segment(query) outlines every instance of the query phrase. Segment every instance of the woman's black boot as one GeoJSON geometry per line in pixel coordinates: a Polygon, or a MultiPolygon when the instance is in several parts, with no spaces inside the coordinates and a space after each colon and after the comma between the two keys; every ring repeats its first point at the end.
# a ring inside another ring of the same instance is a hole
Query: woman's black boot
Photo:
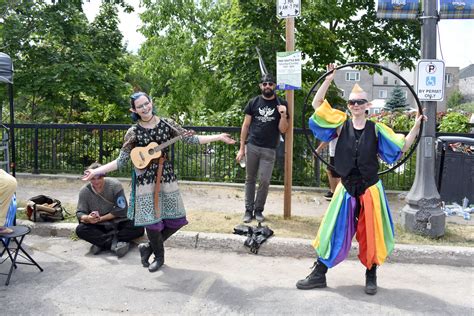
{"type": "Polygon", "coordinates": [[[377,285],[376,270],[377,266],[374,264],[370,270],[368,269],[366,269],[366,278],[365,293],[371,295],[372,295],[376,294],[377,290],[377,285]]]}
{"type": "Polygon", "coordinates": [[[147,229],[147,233],[151,247],[153,251],[154,256],[155,256],[153,261],[148,268],[149,272],[154,272],[158,270],[164,263],[164,249],[163,238],[161,232],[155,230],[147,229]]]}
{"type": "Polygon", "coordinates": [[[313,271],[304,279],[300,280],[296,283],[296,287],[303,290],[317,288],[323,288],[327,286],[326,281],[326,273],[328,269],[326,265],[318,260],[314,263],[313,267],[313,271]]]}
{"type": "Polygon", "coordinates": [[[152,253],[152,249],[150,243],[140,243],[138,247],[139,249],[141,260],[143,267],[149,267],[149,259],[152,253]]]}

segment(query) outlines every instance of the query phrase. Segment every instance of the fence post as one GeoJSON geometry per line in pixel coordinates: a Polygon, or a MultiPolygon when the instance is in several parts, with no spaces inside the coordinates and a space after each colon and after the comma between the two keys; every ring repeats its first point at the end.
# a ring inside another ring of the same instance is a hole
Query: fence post
{"type": "Polygon", "coordinates": [[[101,128],[99,128],[99,163],[103,164],[102,163],[103,157],[103,129],[101,128]]]}
{"type": "Polygon", "coordinates": [[[34,153],[34,159],[33,174],[39,174],[38,151],[38,147],[39,131],[38,127],[35,127],[34,132],[34,140],[33,144],[34,148],[33,147],[34,153]]]}

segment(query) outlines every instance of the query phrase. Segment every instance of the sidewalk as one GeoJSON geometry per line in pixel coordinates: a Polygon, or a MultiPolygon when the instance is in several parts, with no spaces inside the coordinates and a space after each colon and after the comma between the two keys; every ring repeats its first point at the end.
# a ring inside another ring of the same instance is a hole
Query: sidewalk
{"type": "MultiPolygon", "coordinates": [[[[185,204],[188,210],[230,212],[241,213],[244,193],[243,184],[231,184],[221,185],[181,181],[180,186],[185,204]]],[[[473,267],[474,249],[466,247],[456,247],[397,244],[388,261],[393,262],[416,263],[473,267]]],[[[76,204],[79,188],[85,184],[76,176],[64,176],[30,175],[18,174],[17,200],[26,200],[31,197],[40,194],[50,195],[59,199],[64,203],[76,204]]],[[[194,249],[214,250],[227,252],[248,253],[248,249],[242,245],[246,237],[229,234],[221,234],[180,231],[167,242],[167,246],[194,249]]],[[[315,253],[310,244],[310,240],[304,239],[272,237],[264,243],[259,251],[259,255],[268,256],[281,256],[314,258],[315,253]]],[[[323,199],[322,194],[326,189],[302,188],[294,188],[292,196],[292,215],[307,216],[322,216],[326,209],[328,202],[323,199]]],[[[42,236],[55,236],[66,237],[71,236],[77,224],[71,223],[35,223],[28,221],[19,221],[20,224],[30,226],[34,234],[42,236]]],[[[281,186],[273,186],[269,194],[266,212],[272,214],[283,214],[283,190],[281,186]]],[[[389,194],[393,215],[404,206],[404,202],[398,198],[399,192],[389,194]]],[[[357,246],[355,242],[350,258],[357,259],[357,246]]],[[[121,179],[125,189],[129,193],[129,180],[121,179]]],[[[394,215],[394,219],[398,221],[398,216],[394,215]]]]}

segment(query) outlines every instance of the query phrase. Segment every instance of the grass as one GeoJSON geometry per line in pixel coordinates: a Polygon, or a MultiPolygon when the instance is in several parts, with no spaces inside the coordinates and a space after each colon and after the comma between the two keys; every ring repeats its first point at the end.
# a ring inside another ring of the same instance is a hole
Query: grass
{"type": "MultiPolygon", "coordinates": [[[[462,225],[451,223],[447,223],[445,229],[445,235],[439,238],[434,239],[414,234],[407,231],[399,224],[395,224],[395,243],[406,244],[443,245],[474,247],[474,226],[470,225],[462,225]]],[[[242,223],[241,220],[242,214],[236,213],[212,212],[202,212],[192,211],[187,213],[187,218],[190,223],[181,230],[186,231],[190,231],[214,233],[232,233],[235,226],[242,223]]],[[[302,238],[311,240],[315,237],[321,221],[321,217],[310,217],[294,216],[290,219],[286,220],[280,215],[267,215],[264,224],[270,227],[278,237],[302,238]]],[[[70,213],[63,222],[69,222],[76,223],[75,211],[75,205],[67,204],[62,204],[70,213]]],[[[18,218],[23,219],[27,219],[26,215],[24,211],[19,211],[18,218]]],[[[26,205],[26,202],[20,200],[19,207],[26,205]]],[[[251,225],[257,225],[254,220],[251,225]]]]}

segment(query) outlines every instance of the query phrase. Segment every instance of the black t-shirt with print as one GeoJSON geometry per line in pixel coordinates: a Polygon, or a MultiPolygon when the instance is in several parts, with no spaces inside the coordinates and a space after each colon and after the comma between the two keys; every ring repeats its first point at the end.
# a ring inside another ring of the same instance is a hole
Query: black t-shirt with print
{"type": "MultiPolygon", "coordinates": [[[[260,95],[249,101],[244,110],[244,113],[252,116],[247,142],[248,143],[261,147],[270,148],[276,148],[279,142],[280,132],[278,128],[281,115],[278,111],[277,107],[278,103],[277,99],[269,100],[265,99],[260,95]]],[[[287,106],[287,102],[280,99],[281,105],[287,106]]]]}

